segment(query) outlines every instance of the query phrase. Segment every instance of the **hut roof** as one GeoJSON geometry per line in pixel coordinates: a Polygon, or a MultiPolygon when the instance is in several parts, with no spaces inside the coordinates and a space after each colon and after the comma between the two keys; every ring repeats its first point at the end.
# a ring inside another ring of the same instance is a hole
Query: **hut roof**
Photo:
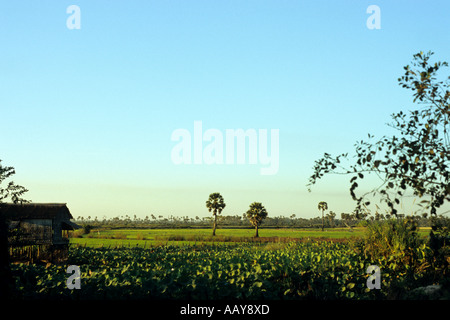
{"type": "Polygon", "coordinates": [[[30,203],[22,204],[0,203],[0,213],[5,215],[8,218],[12,220],[31,219],[52,219],[58,216],[63,217],[69,219],[73,219],[73,218],[66,204],[64,203],[30,203]]]}

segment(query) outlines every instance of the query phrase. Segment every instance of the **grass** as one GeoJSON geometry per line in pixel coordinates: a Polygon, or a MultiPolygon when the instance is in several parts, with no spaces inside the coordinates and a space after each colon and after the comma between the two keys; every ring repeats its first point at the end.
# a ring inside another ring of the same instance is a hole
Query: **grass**
{"type": "Polygon", "coordinates": [[[115,229],[92,230],[90,234],[80,236],[75,238],[71,238],[71,243],[81,245],[85,245],[91,247],[118,247],[122,246],[127,247],[131,247],[136,246],[141,247],[154,245],[171,244],[183,244],[199,242],[207,243],[218,242],[230,243],[235,242],[258,241],[283,242],[310,238],[337,239],[346,239],[352,237],[361,237],[364,231],[364,228],[354,228],[351,232],[347,229],[331,229],[322,231],[319,229],[293,229],[282,228],[278,229],[260,229],[260,239],[254,239],[255,229],[216,229],[216,237],[213,237],[211,229],[115,229]]]}
{"type": "MultiPolygon", "coordinates": [[[[95,230],[92,232],[93,236],[99,237],[118,236],[126,235],[126,239],[136,239],[139,237],[143,237],[146,239],[154,239],[159,237],[176,236],[185,236],[183,237],[197,236],[208,237],[212,235],[212,229],[122,229],[120,230],[95,230]]],[[[353,236],[360,236],[365,228],[354,228],[352,233],[347,229],[325,229],[323,232],[319,229],[295,229],[281,228],[279,229],[259,229],[260,237],[290,237],[294,238],[311,237],[343,238],[347,238],[353,236]]],[[[216,229],[216,236],[254,237],[255,231],[254,229],[216,229]]]]}
{"type": "MultiPolygon", "coordinates": [[[[259,233],[260,238],[254,239],[255,229],[216,229],[216,237],[212,237],[212,229],[93,229],[90,234],[84,235],[79,235],[70,239],[71,244],[93,247],[146,247],[165,244],[180,245],[198,243],[212,243],[219,242],[228,243],[253,241],[286,242],[311,238],[312,239],[325,239],[338,240],[342,241],[354,237],[363,237],[365,230],[363,227],[356,227],[351,230],[344,228],[325,229],[323,232],[319,229],[309,229],[277,228],[260,229],[259,233]]],[[[422,228],[419,233],[422,236],[426,236],[430,232],[426,228],[422,228]]]]}

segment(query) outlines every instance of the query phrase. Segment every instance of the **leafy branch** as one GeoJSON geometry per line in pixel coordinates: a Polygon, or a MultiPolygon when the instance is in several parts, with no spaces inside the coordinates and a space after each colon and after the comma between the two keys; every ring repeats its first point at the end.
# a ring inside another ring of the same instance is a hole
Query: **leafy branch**
{"type": "Polygon", "coordinates": [[[396,205],[400,204],[401,198],[405,196],[408,190],[412,190],[415,196],[430,199],[421,201],[420,205],[424,204],[424,210],[430,210],[430,214],[436,214],[436,209],[442,206],[445,202],[450,200],[450,143],[449,130],[450,108],[450,77],[442,81],[438,81],[438,72],[440,68],[449,66],[446,62],[438,62],[431,64],[429,60],[433,53],[426,53],[421,52],[413,56],[412,66],[404,66],[405,74],[397,80],[402,87],[413,91],[413,102],[418,104],[422,107],[405,113],[401,111],[391,115],[393,122],[388,125],[399,132],[398,136],[384,136],[379,140],[372,143],[373,136],[369,135],[369,141],[362,140],[355,144],[355,154],[351,160],[347,152],[334,157],[327,153],[320,159],[316,161],[313,168],[314,172],[309,179],[308,190],[320,179],[327,174],[351,174],[349,193],[356,202],[355,212],[362,212],[370,203],[366,198],[368,194],[379,194],[381,198],[388,205],[391,214],[397,215],[396,205]],[[359,197],[355,193],[359,186],[358,182],[364,179],[365,174],[376,174],[381,180],[383,184],[359,197]],[[344,165],[344,160],[352,164],[344,165]]]}
{"type": "Polygon", "coordinates": [[[30,202],[22,198],[22,195],[28,191],[25,187],[16,184],[12,181],[9,181],[5,187],[1,187],[1,184],[15,174],[15,169],[12,167],[5,167],[1,165],[1,159],[0,162],[0,203],[9,198],[10,198],[13,203],[17,203],[30,202]]]}

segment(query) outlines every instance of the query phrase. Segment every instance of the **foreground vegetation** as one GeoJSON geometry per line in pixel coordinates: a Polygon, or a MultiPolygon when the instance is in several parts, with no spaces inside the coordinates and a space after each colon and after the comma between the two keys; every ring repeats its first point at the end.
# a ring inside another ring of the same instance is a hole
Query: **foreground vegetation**
{"type": "Polygon", "coordinates": [[[329,243],[323,244],[311,242],[302,244],[268,245],[256,247],[250,244],[236,244],[232,246],[214,245],[192,246],[161,246],[148,249],[106,249],[76,248],[71,251],[70,262],[81,267],[82,288],[78,290],[69,290],[65,288],[66,275],[64,266],[14,266],[15,270],[21,270],[25,281],[17,283],[20,292],[29,297],[53,297],[100,298],[173,298],[177,299],[266,298],[294,298],[299,297],[334,298],[373,297],[375,293],[365,292],[364,262],[345,245],[329,243]]]}
{"type": "Polygon", "coordinates": [[[97,248],[86,246],[71,246],[68,263],[64,265],[44,264],[11,264],[15,282],[14,298],[22,299],[227,299],[317,299],[321,300],[340,299],[450,299],[449,288],[448,266],[450,261],[447,233],[437,233],[428,238],[420,237],[410,220],[392,220],[387,222],[371,224],[359,237],[337,241],[307,239],[303,241],[249,242],[198,242],[189,244],[167,245],[152,244],[147,247],[97,248]],[[66,270],[68,265],[78,265],[81,270],[81,289],[67,290],[66,283],[68,276],[66,270]],[[380,289],[369,289],[367,283],[370,274],[366,270],[371,264],[380,267],[380,289]]]}
{"type": "Polygon", "coordinates": [[[429,284],[430,276],[425,272],[410,276],[406,267],[399,265],[394,261],[368,261],[345,244],[312,241],[307,243],[285,244],[267,244],[256,247],[250,244],[187,246],[160,246],[149,249],[132,248],[112,249],[74,248],[70,253],[70,264],[80,265],[82,282],[80,290],[70,290],[66,288],[66,266],[22,265],[13,265],[13,271],[22,275],[16,279],[17,295],[22,298],[112,299],[225,299],[230,298],[247,299],[362,299],[405,298],[416,298],[414,289],[429,284]],[[382,269],[381,282],[381,290],[368,290],[366,283],[369,274],[365,272],[367,267],[375,262],[382,269]]]}

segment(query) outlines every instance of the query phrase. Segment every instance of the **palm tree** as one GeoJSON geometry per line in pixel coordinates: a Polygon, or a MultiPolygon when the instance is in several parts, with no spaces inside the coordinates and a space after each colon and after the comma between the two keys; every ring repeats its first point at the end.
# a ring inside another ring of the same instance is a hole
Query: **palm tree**
{"type": "Polygon", "coordinates": [[[322,232],[324,229],[324,211],[328,209],[328,206],[326,202],[324,201],[320,201],[318,205],[318,209],[322,211],[322,232]]]}
{"type": "Polygon", "coordinates": [[[330,222],[330,226],[333,227],[334,227],[334,219],[336,216],[335,212],[334,211],[330,211],[327,216],[330,222]]]}
{"type": "Polygon", "coordinates": [[[213,236],[215,236],[215,232],[217,225],[217,214],[221,214],[222,210],[224,209],[226,205],[222,196],[220,193],[213,193],[209,195],[209,199],[206,202],[206,208],[207,206],[209,212],[213,212],[214,219],[213,230],[213,236]]]}
{"type": "Polygon", "coordinates": [[[268,214],[265,208],[262,204],[258,202],[255,202],[251,204],[249,209],[246,213],[246,215],[252,225],[255,227],[256,231],[255,237],[259,237],[258,231],[258,227],[267,216],[268,214]]]}

